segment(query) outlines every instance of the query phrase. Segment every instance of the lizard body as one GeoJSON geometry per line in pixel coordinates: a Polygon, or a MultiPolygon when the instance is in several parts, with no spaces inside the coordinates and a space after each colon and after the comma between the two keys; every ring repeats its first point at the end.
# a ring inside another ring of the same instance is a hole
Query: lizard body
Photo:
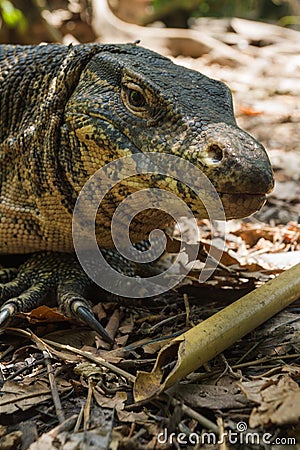
{"type": "MultiPolygon", "coordinates": [[[[252,214],[264,204],[266,194],[273,188],[272,170],[265,150],[256,140],[237,126],[233,112],[231,93],[223,83],[172,63],[169,59],[133,44],[119,45],[88,44],[71,47],[60,45],[23,46],[0,45],[0,156],[1,190],[0,213],[0,254],[47,252],[50,263],[43,266],[43,258],[36,257],[39,269],[30,277],[30,263],[18,273],[26,282],[13,280],[2,284],[2,297],[6,302],[0,311],[0,324],[19,310],[29,310],[38,303],[30,291],[36,286],[40,303],[50,288],[56,287],[60,299],[67,297],[75,277],[70,276],[67,287],[58,287],[60,279],[68,280],[68,272],[63,255],[68,254],[76,267],[72,238],[72,215],[76,200],[84,184],[100,168],[120,157],[138,153],[157,152],[173,154],[190,161],[206,175],[219,193],[227,218],[239,218],[252,214]]],[[[110,232],[111,217],[116,207],[130,194],[144,187],[171,189],[200,217],[205,217],[205,210],[183,183],[173,184],[167,176],[161,177],[150,175],[123,181],[103,200],[97,214],[96,227],[97,240],[101,248],[111,248],[113,244],[110,232]]],[[[165,213],[149,210],[132,221],[131,238],[134,243],[146,239],[153,228],[166,228],[171,220],[165,213]]],[[[80,286],[72,298],[83,298],[85,281],[76,283],[80,286]]]]}

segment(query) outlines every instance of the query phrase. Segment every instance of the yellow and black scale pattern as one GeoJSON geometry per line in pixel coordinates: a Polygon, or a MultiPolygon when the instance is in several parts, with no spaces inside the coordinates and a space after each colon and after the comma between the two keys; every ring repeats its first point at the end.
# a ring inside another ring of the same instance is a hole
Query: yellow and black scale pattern
{"type": "MultiPolygon", "coordinates": [[[[85,321],[92,320],[90,308],[83,295],[90,282],[81,269],[73,252],[72,231],[72,214],[76,200],[84,184],[99,168],[120,157],[137,153],[158,152],[177,155],[188,160],[201,170],[211,181],[221,198],[227,218],[240,218],[251,214],[260,208],[273,186],[272,170],[265,150],[256,140],[237,126],[234,116],[230,91],[222,82],[211,79],[197,72],[174,64],[169,59],[134,44],[114,45],[89,44],[70,47],[58,45],[22,46],[0,45],[0,161],[1,187],[0,210],[0,254],[32,254],[17,272],[4,270],[0,276],[0,292],[3,303],[0,313],[0,325],[5,325],[17,311],[27,311],[44,302],[49,291],[53,291],[61,308],[68,314],[75,315],[85,321]]],[[[186,185],[168,177],[152,174],[132,178],[117,186],[104,198],[97,215],[97,239],[101,248],[111,249],[110,221],[116,207],[129,194],[141,188],[152,187],[170,190],[180,197],[198,217],[205,217],[205,209],[186,185]]],[[[169,226],[170,217],[162,212],[148,210],[133,220],[131,238],[134,243],[145,239],[153,228],[169,226]]],[[[118,255],[112,250],[106,250],[108,258],[118,267],[118,255]]]]}

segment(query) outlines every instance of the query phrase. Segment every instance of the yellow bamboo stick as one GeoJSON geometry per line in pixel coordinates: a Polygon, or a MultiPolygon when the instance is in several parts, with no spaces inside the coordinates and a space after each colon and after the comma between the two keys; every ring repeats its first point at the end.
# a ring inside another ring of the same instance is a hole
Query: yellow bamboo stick
{"type": "Polygon", "coordinates": [[[154,367],[151,373],[145,372],[138,372],[134,387],[134,397],[136,402],[152,398],[171,386],[223,351],[235,342],[267,320],[294,301],[300,296],[300,263],[240,299],[217,313],[185,333],[177,337],[160,350],[154,367]],[[168,373],[166,368],[173,363],[174,368],[168,373]]]}

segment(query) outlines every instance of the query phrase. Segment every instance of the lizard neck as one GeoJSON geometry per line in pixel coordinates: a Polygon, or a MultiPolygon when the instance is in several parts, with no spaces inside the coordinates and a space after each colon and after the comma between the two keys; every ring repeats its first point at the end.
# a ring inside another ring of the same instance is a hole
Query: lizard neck
{"type": "Polygon", "coordinates": [[[0,69],[5,62],[5,70],[0,70],[0,87],[1,110],[0,133],[0,171],[1,175],[0,212],[0,253],[28,253],[41,250],[62,251],[73,251],[72,241],[70,205],[60,201],[58,181],[63,182],[59,168],[60,128],[63,118],[65,105],[78,82],[83,69],[99,47],[78,46],[73,49],[57,45],[53,45],[50,53],[49,46],[41,47],[37,53],[36,47],[26,46],[5,46],[1,48],[0,69]],[[9,115],[6,109],[12,102],[14,106],[9,115]]]}

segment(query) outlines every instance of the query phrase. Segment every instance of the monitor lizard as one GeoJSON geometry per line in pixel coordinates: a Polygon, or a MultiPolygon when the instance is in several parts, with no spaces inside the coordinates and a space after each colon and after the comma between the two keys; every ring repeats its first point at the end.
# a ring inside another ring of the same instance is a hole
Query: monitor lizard
{"type": "MultiPolygon", "coordinates": [[[[81,319],[109,340],[108,336],[94,317],[90,306],[85,297],[85,291],[91,282],[81,267],[74,253],[72,237],[72,215],[77,198],[84,184],[99,168],[120,157],[137,153],[157,152],[177,155],[198,167],[209,179],[219,194],[227,219],[245,217],[260,209],[273,186],[273,175],[269,159],[263,146],[247,133],[238,127],[234,116],[231,92],[223,82],[211,79],[199,72],[176,65],[169,59],[135,44],[106,45],[88,44],[69,46],[50,44],[37,46],[0,45],[0,158],[1,170],[0,233],[0,254],[29,254],[28,259],[17,269],[3,269],[0,273],[0,327],[5,327],[16,313],[29,311],[45,302],[49,292],[54,292],[59,306],[65,314],[81,319]]],[[[117,270],[122,270],[110,234],[111,213],[120,202],[137,188],[135,183],[125,182],[102,201],[97,217],[97,241],[117,270]]],[[[131,228],[133,242],[143,241],[154,227],[166,228],[170,219],[163,213],[146,211],[144,220],[136,220],[131,228]]],[[[193,204],[193,212],[202,218],[205,213],[201,204],[195,206],[190,191],[181,183],[176,183],[175,192],[188,205],[193,204]]],[[[168,188],[167,177],[150,176],[143,179],[142,186],[168,188]]]]}

